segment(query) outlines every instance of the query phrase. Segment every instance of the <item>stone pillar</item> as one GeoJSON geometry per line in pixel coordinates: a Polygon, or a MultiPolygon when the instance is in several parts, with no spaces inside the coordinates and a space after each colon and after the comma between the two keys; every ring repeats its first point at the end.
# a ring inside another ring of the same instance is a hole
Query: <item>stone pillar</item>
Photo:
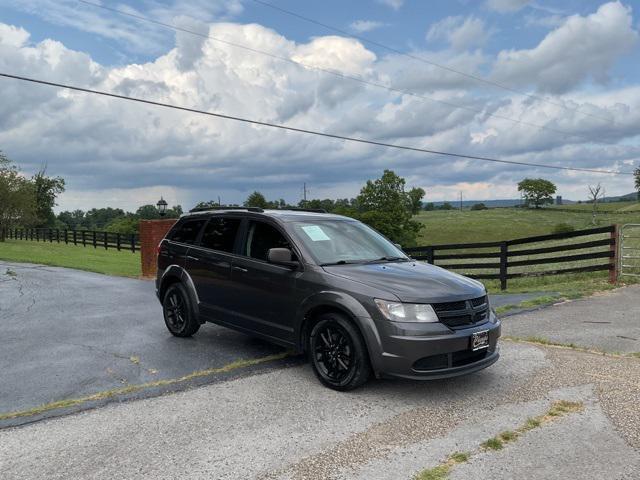
{"type": "Polygon", "coordinates": [[[156,275],[157,267],[157,246],[178,219],[161,219],[159,220],[140,220],[139,225],[140,246],[142,273],[142,277],[152,277],[156,275]]]}

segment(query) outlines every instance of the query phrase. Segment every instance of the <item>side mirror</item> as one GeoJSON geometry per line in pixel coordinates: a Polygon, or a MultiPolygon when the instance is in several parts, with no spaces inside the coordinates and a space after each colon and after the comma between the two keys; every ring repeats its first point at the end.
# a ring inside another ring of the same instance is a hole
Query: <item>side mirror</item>
{"type": "Polygon", "coordinates": [[[394,243],[394,246],[399,249],[402,250],[402,246],[398,243],[394,243]]]}
{"type": "Polygon", "coordinates": [[[286,266],[293,269],[299,267],[299,262],[292,260],[292,253],[290,249],[284,248],[272,248],[268,250],[268,255],[267,257],[269,262],[278,265],[286,266]]]}

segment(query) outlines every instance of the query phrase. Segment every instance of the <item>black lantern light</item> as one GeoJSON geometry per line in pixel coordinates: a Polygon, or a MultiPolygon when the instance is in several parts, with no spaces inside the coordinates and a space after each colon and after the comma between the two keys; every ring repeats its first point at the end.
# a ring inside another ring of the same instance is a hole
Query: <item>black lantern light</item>
{"type": "Polygon", "coordinates": [[[156,205],[160,216],[164,216],[166,213],[167,207],[168,205],[166,201],[161,197],[162,198],[158,201],[156,205]]]}

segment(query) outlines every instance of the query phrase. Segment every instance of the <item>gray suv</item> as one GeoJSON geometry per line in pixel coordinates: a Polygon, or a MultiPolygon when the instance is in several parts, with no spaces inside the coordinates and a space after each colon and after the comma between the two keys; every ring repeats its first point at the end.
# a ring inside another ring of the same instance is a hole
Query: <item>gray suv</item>
{"type": "Polygon", "coordinates": [[[354,219],[318,211],[223,207],[191,212],[181,217],[158,246],[157,294],[162,304],[166,326],[174,336],[190,337],[207,321],[244,332],[308,354],[314,373],[324,385],[337,390],[348,390],[362,385],[371,375],[421,379],[445,378],[477,371],[495,363],[499,356],[497,342],[500,335],[500,323],[490,306],[486,290],[481,283],[438,267],[413,260],[381,234],[354,219]]]}

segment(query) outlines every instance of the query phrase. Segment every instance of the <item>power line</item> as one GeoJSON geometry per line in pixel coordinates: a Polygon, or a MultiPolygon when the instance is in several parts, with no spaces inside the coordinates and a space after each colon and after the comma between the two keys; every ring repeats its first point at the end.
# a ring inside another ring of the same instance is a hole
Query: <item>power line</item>
{"type": "Polygon", "coordinates": [[[572,112],[610,122],[612,120],[585,112],[582,112],[577,109],[572,109],[560,103],[554,102],[539,96],[518,90],[498,82],[452,68],[448,66],[440,64],[420,56],[405,52],[373,40],[363,36],[351,33],[339,28],[316,20],[283,8],[262,0],[251,0],[254,2],[285,14],[322,27],[324,28],[370,44],[386,50],[424,63],[486,84],[495,87],[520,95],[556,106],[572,112]]]}
{"type": "Polygon", "coordinates": [[[365,79],[357,74],[349,74],[313,65],[269,52],[226,40],[207,34],[159,21],[151,18],[83,0],[76,0],[83,4],[133,18],[140,21],[146,22],[172,30],[197,36],[208,39],[230,46],[248,51],[292,64],[298,67],[319,71],[323,73],[332,75],[345,80],[349,80],[370,86],[432,102],[439,103],[453,108],[467,110],[482,115],[544,130],[565,136],[585,139],[592,143],[598,143],[608,145],[613,145],[617,143],[601,140],[595,140],[590,136],[565,131],[498,114],[486,112],[486,111],[448,101],[435,98],[365,79]]]}
{"type": "Polygon", "coordinates": [[[219,113],[211,112],[144,99],[69,85],[0,72],[1,77],[50,86],[125,100],[194,113],[251,124],[323,137],[402,150],[473,160],[551,169],[617,175],[635,175],[630,172],[620,172],[609,170],[600,170],[584,168],[547,165],[535,163],[491,158],[450,152],[446,152],[383,142],[305,129],[279,124],[260,121],[219,113]]]}

